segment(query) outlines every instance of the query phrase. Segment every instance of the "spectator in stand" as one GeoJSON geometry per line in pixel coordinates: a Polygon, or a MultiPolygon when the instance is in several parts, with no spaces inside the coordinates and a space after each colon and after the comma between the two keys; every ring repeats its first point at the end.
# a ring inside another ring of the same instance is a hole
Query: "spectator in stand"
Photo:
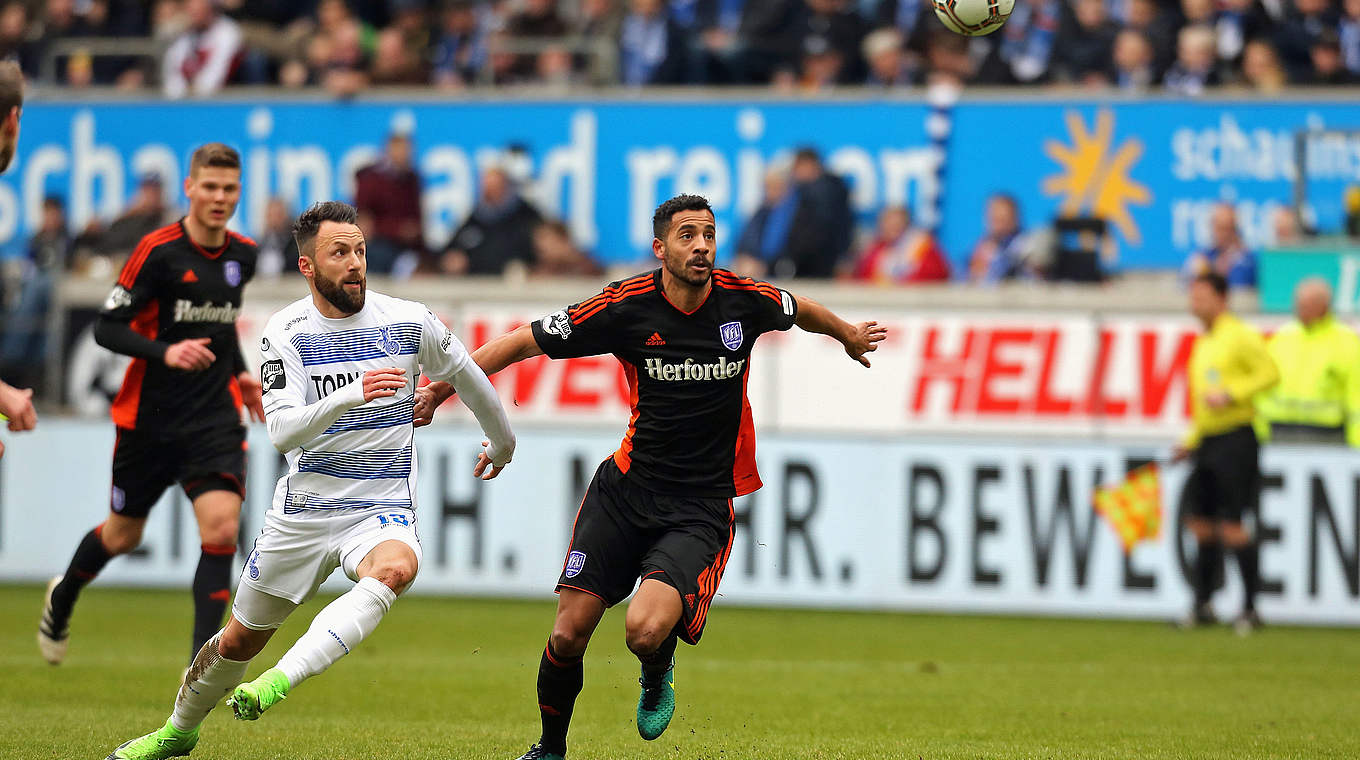
{"type": "Polygon", "coordinates": [[[1303,80],[1307,78],[1312,69],[1311,48],[1324,30],[1337,30],[1340,21],[1331,7],[1331,0],[1293,0],[1293,9],[1284,22],[1275,27],[1273,41],[1285,68],[1294,79],[1303,80]]]}
{"type": "Polygon", "coordinates": [[[989,49],[979,69],[978,80],[985,84],[1028,84],[1046,82],[1050,77],[1054,62],[1055,47],[1059,30],[1064,27],[1066,8],[1062,0],[1017,0],[1010,18],[1000,30],[986,37],[977,38],[989,49]]]}
{"type": "Polygon", "coordinates": [[[159,175],[148,173],[140,178],[137,190],[121,215],[100,233],[98,247],[104,255],[117,258],[131,254],[143,237],[174,220],[177,215],[166,203],[162,180],[159,175]]]}
{"type": "Polygon", "coordinates": [[[1011,279],[1032,279],[1038,276],[1025,257],[1025,239],[1020,223],[1018,200],[1008,193],[996,193],[987,200],[985,212],[985,232],[973,248],[969,259],[968,280],[974,284],[991,285],[1011,279]]]}
{"type": "Polygon", "coordinates": [[[1345,68],[1354,74],[1360,75],[1360,0],[1342,0],[1341,4],[1342,12],[1337,29],[1338,40],[1345,68]]]}
{"type": "MultiPolygon", "coordinates": [[[[692,49],[698,66],[695,81],[700,83],[715,84],[731,83],[736,82],[735,57],[740,49],[740,31],[745,8],[759,0],[695,0],[691,4],[694,8],[696,42],[692,49]]],[[[681,4],[674,3],[672,9],[681,4]]]]}
{"type": "Polygon", "coordinates": [[[924,0],[879,0],[873,18],[877,27],[890,27],[896,30],[904,41],[906,49],[911,57],[918,59],[924,56],[929,36],[939,28],[932,4],[924,0]]]}
{"type": "Polygon", "coordinates": [[[786,257],[788,240],[798,208],[798,198],[791,185],[788,170],[780,165],[768,168],[764,176],[764,193],[761,203],[742,229],[732,267],[740,275],[764,279],[771,270],[775,262],[786,257]]]}
{"type": "Polygon", "coordinates": [[[1244,81],[1250,86],[1261,93],[1277,93],[1283,90],[1288,83],[1288,78],[1273,47],[1265,39],[1254,39],[1247,42],[1243,52],[1241,69],[1244,81]]]}
{"type": "Polygon", "coordinates": [[[888,206],[879,213],[875,238],[855,261],[850,277],[856,281],[880,284],[899,284],[949,281],[950,273],[949,265],[933,235],[927,230],[912,227],[910,214],[906,208],[899,206],[888,206]]]}
{"type": "Polygon", "coordinates": [[[442,26],[432,52],[432,82],[444,89],[459,89],[475,82],[478,75],[487,62],[487,30],[480,24],[475,4],[472,0],[451,0],[445,4],[440,16],[442,26]]]}
{"type": "Polygon", "coordinates": [[[926,45],[925,61],[927,70],[926,79],[927,83],[945,85],[958,88],[975,77],[975,62],[969,53],[969,39],[945,29],[941,26],[929,35],[926,45]]]}
{"type": "Polygon", "coordinates": [[[1173,14],[1162,7],[1157,0],[1128,0],[1128,10],[1124,28],[1139,32],[1152,44],[1154,53],[1153,64],[1157,81],[1161,81],[1165,73],[1172,65],[1176,59],[1178,25],[1173,14]]]}
{"type": "Polygon", "coordinates": [[[853,238],[855,226],[847,185],[841,178],[827,171],[817,151],[809,146],[798,150],[795,156],[792,173],[798,199],[797,211],[792,227],[797,233],[789,235],[785,248],[785,257],[775,261],[770,273],[775,277],[831,278],[834,274],[837,264],[848,254],[853,238]]]}
{"type": "Polygon", "coordinates": [[[1345,66],[1342,54],[1339,35],[1334,31],[1329,29],[1323,31],[1314,43],[1311,51],[1313,70],[1305,83],[1319,85],[1349,86],[1360,83],[1360,77],[1345,66]]]}
{"type": "Polygon", "coordinates": [[[1056,68],[1067,81],[1090,86],[1108,85],[1113,79],[1113,64],[1112,51],[1119,28],[1109,17],[1105,0],[1075,0],[1073,13],[1075,22],[1060,38],[1056,55],[1056,68]]]}
{"type": "Polygon", "coordinates": [[[1122,91],[1137,93],[1145,93],[1157,83],[1153,45],[1142,32],[1132,29],[1122,29],[1115,39],[1113,52],[1114,72],[1114,85],[1122,91]]]}
{"type": "Polygon", "coordinates": [[[1178,58],[1164,77],[1164,85],[1168,92],[1179,95],[1196,96],[1203,94],[1206,88],[1218,85],[1220,81],[1217,67],[1215,35],[1212,29],[1204,26],[1188,26],[1181,29],[1178,38],[1178,58]]]}
{"type": "Polygon", "coordinates": [[[227,84],[240,61],[242,50],[242,38],[240,29],[236,22],[220,13],[212,0],[184,0],[188,27],[168,48],[163,59],[162,76],[164,91],[167,97],[178,98],[188,95],[205,96],[218,92],[227,84]]]}
{"type": "Polygon", "coordinates": [[[21,387],[39,384],[45,367],[44,358],[49,347],[47,343],[47,321],[55,282],[68,263],[72,244],[67,228],[64,202],[59,196],[49,196],[43,199],[41,225],[29,243],[22,266],[17,296],[3,316],[3,341],[0,345],[0,373],[21,387]]]}
{"type": "Polygon", "coordinates": [[[565,224],[555,220],[548,220],[537,225],[533,232],[534,262],[530,274],[536,277],[596,277],[602,274],[604,270],[597,262],[573,243],[568,229],[565,224]]]}
{"type": "Polygon", "coordinates": [[[285,271],[296,271],[296,263],[298,251],[292,232],[292,227],[295,216],[286,202],[277,196],[270,199],[266,205],[264,225],[255,238],[259,245],[256,266],[256,278],[265,277],[273,280],[285,271]]]}
{"type": "Polygon", "coordinates": [[[890,205],[879,212],[879,222],[873,240],[855,260],[849,277],[862,283],[875,283],[881,286],[898,286],[909,283],[942,283],[949,280],[949,264],[931,232],[911,226],[911,213],[899,205],[890,205]]]}
{"type": "Polygon", "coordinates": [[[37,78],[40,61],[37,48],[30,36],[31,22],[28,5],[21,0],[8,0],[0,9],[0,59],[12,60],[19,64],[26,77],[37,78]]]}
{"type": "Polygon", "coordinates": [[[793,27],[796,44],[803,55],[802,68],[804,84],[810,87],[820,83],[843,84],[863,82],[865,78],[865,68],[859,52],[866,32],[864,22],[854,8],[850,0],[805,0],[793,27]]]}
{"type": "Polygon", "coordinates": [[[369,57],[363,46],[363,27],[356,21],[340,24],[333,33],[328,35],[320,34],[313,38],[309,53],[315,73],[315,80],[333,94],[343,97],[353,96],[368,86],[369,57]]]}
{"type": "Polygon", "coordinates": [[[1275,209],[1271,216],[1271,223],[1274,245],[1279,246],[1297,245],[1304,241],[1303,229],[1297,211],[1290,207],[1283,206],[1275,209]]]}
{"type": "Polygon", "coordinates": [[[1218,203],[1211,212],[1209,222],[1210,247],[1192,253],[1185,263],[1183,274],[1186,279],[1190,280],[1210,272],[1223,276],[1231,287],[1255,288],[1257,284],[1257,253],[1248,248],[1242,239],[1238,228],[1234,206],[1228,203],[1218,203]]]}
{"type": "Polygon", "coordinates": [[[420,55],[407,44],[407,40],[401,29],[390,27],[378,33],[376,41],[370,77],[371,83],[377,85],[422,85],[428,81],[428,75],[420,55]]]}
{"type": "Polygon", "coordinates": [[[482,171],[479,199],[469,216],[454,234],[441,260],[441,270],[450,275],[501,275],[513,261],[522,267],[530,267],[534,249],[532,232],[542,220],[541,213],[521,197],[504,168],[493,166],[482,171]]]}
{"type": "Polygon", "coordinates": [[[869,72],[866,84],[876,87],[899,87],[915,85],[919,80],[919,73],[911,57],[904,48],[901,34],[894,28],[877,29],[866,37],[863,44],[863,53],[869,72]]]}
{"type": "Polygon", "coordinates": [[[376,162],[359,170],[356,175],[355,206],[359,213],[360,226],[366,232],[368,270],[376,274],[410,275],[426,255],[421,210],[421,179],[414,167],[412,138],[407,133],[395,132],[388,136],[383,157],[376,162]]]}
{"type": "MultiPolygon", "coordinates": [[[[598,39],[605,40],[616,40],[620,39],[622,20],[626,12],[618,0],[581,0],[579,12],[572,23],[572,37],[581,40],[598,39]]],[[[575,64],[589,82],[601,85],[618,83],[618,72],[610,56],[583,53],[576,56],[575,64]]]]}
{"type": "MultiPolygon", "coordinates": [[[[556,0],[523,0],[519,12],[510,16],[505,26],[507,35],[514,39],[537,40],[559,39],[565,36],[568,30],[567,25],[558,13],[556,0]]],[[[516,56],[515,71],[521,78],[531,78],[537,69],[537,54],[525,54],[516,56]]]]}
{"type": "Polygon", "coordinates": [[[802,6],[801,0],[745,0],[738,29],[737,49],[731,61],[736,80],[743,83],[758,84],[770,82],[778,70],[791,68],[799,51],[790,41],[802,6]]]}
{"type": "Polygon", "coordinates": [[[623,84],[633,86],[660,84],[676,84],[682,82],[685,68],[685,46],[678,29],[667,15],[663,0],[630,0],[630,11],[623,19],[620,33],[619,50],[620,79],[623,84]]]}

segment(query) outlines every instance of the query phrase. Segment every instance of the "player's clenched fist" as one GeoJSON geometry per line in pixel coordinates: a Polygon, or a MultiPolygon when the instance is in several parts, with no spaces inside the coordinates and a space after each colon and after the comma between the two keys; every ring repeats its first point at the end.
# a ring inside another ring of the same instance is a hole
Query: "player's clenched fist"
{"type": "Polygon", "coordinates": [[[210,367],[215,360],[215,354],[206,347],[211,342],[211,338],[195,338],[180,341],[171,345],[165,353],[164,362],[170,368],[188,371],[201,371],[210,367]]]}
{"type": "Polygon", "coordinates": [[[368,402],[378,398],[382,398],[394,396],[398,390],[405,387],[406,383],[405,376],[407,370],[393,367],[370,370],[363,375],[364,402],[368,402]]]}

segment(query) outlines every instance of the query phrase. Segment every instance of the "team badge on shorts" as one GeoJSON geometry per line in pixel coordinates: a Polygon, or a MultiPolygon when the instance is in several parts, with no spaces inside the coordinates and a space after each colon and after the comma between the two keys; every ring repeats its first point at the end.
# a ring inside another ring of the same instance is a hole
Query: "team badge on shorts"
{"type": "Polygon", "coordinates": [[[260,573],[259,569],[255,563],[259,556],[259,551],[257,550],[252,552],[248,565],[248,573],[251,580],[258,580],[260,573]]]}
{"type": "Polygon", "coordinates": [[[736,350],[740,348],[744,339],[742,325],[740,321],[735,321],[722,324],[719,329],[722,342],[725,347],[730,350],[736,350]]]}
{"type": "Polygon", "coordinates": [[[232,287],[236,287],[240,285],[242,281],[242,275],[240,263],[236,261],[226,261],[223,265],[223,274],[228,285],[232,287]]]}
{"type": "Polygon", "coordinates": [[[564,575],[567,578],[574,578],[582,572],[586,559],[585,553],[578,551],[571,551],[568,556],[564,575]]]}

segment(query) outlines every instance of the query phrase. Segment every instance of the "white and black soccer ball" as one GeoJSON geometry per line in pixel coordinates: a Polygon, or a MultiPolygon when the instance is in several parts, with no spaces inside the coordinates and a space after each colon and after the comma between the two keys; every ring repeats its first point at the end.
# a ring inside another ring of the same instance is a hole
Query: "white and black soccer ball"
{"type": "Polygon", "coordinates": [[[969,36],[981,36],[990,34],[1003,26],[1013,11],[1015,0],[931,0],[935,13],[944,25],[958,34],[969,36]]]}

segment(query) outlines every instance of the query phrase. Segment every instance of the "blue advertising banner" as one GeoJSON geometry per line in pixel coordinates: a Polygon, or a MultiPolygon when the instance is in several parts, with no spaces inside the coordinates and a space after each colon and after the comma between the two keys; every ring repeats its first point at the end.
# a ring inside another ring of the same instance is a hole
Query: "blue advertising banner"
{"type": "MultiPolygon", "coordinates": [[[[678,191],[699,192],[709,197],[717,210],[721,245],[735,241],[741,224],[760,202],[764,171],[806,143],[816,146],[852,187],[852,203],[865,230],[885,204],[907,204],[921,223],[938,227],[946,253],[960,266],[982,230],[984,199],[997,190],[1017,195],[1027,227],[1043,226],[1058,212],[1105,215],[1117,230],[1120,268],[1174,267],[1207,238],[1207,210],[1220,199],[1236,203],[1250,244],[1270,243],[1270,214],[1292,196],[1294,132],[1309,127],[1360,127],[1360,107],[1345,103],[1037,102],[963,102],[945,113],[911,102],[855,101],[741,103],[671,100],[646,102],[178,103],[29,103],[15,165],[0,181],[0,250],[15,256],[39,222],[44,194],[65,197],[73,227],[116,216],[144,173],[159,173],[176,199],[191,149],[206,141],[224,141],[242,150],[244,195],[233,226],[247,233],[257,233],[269,198],[281,195],[296,210],[317,199],[352,196],[354,171],[375,159],[392,129],[411,130],[424,183],[423,211],[428,244],[441,248],[475,203],[479,169],[511,148],[523,151],[532,181],[526,190],[545,212],[564,218],[580,243],[608,262],[642,261],[649,256],[651,214],[656,204],[678,191]],[[943,151],[930,135],[947,135],[943,151]]],[[[1334,135],[1313,139],[1307,164],[1310,197],[1323,230],[1339,226],[1341,191],[1360,180],[1360,135],[1334,135]]]]}

